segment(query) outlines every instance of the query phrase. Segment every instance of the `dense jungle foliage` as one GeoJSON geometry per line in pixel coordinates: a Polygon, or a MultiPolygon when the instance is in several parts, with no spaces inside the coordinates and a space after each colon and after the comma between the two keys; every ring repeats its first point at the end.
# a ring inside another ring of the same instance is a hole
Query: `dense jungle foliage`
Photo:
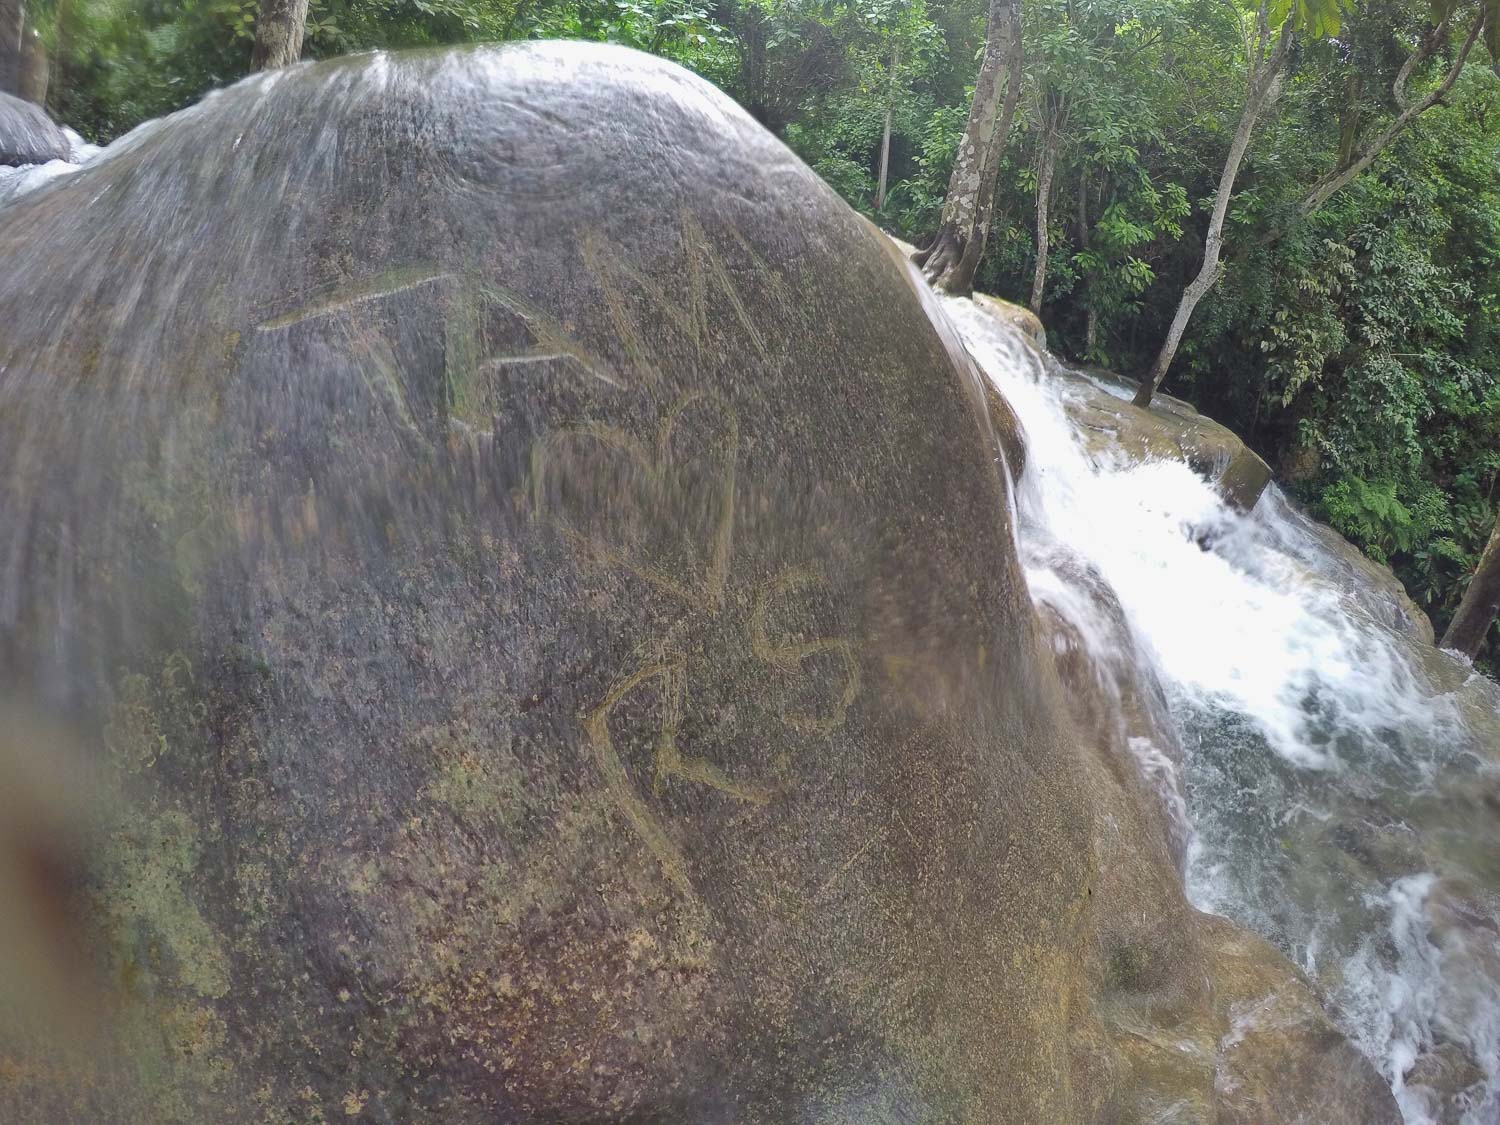
{"type": "MultiPolygon", "coordinates": [[[[1258,122],[1226,218],[1223,276],[1196,313],[1164,386],[1240,431],[1314,512],[1396,571],[1442,630],[1496,518],[1500,476],[1500,81],[1484,41],[1500,41],[1494,13],[1478,48],[1439,102],[1405,128],[1362,174],[1304,218],[1297,202],[1393,121],[1401,109],[1402,65],[1446,15],[1454,15],[1403,83],[1411,99],[1436,89],[1459,53],[1466,28],[1450,1],[1358,0],[1291,46],[1284,89],[1258,122]]],[[[1247,13],[1229,0],[1023,0],[1024,84],[1000,171],[994,225],[975,287],[1025,303],[1032,287],[1039,166],[1053,137],[1043,316],[1057,354],[1137,375],[1150,365],[1184,286],[1197,270],[1215,187],[1245,96],[1247,13]]],[[[375,47],[566,36],[622,43],[679,60],[729,92],[858,208],[892,231],[918,241],[936,226],[987,30],[982,0],[311,0],[304,56],[320,57],[375,47]],[[890,129],[889,191],[875,208],[886,115],[890,129]]],[[[58,118],[101,142],[247,72],[258,0],[34,0],[30,8],[51,54],[50,108],[58,118]]]]}

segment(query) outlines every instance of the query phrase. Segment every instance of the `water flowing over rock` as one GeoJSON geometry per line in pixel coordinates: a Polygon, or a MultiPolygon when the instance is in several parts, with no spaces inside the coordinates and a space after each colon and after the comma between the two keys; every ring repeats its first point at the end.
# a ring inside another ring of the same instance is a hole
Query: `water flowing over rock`
{"type": "MultiPolygon", "coordinates": [[[[1222,483],[1183,447],[1138,440],[1156,421],[1119,402],[1120,380],[1065,368],[1023,344],[987,300],[946,302],[968,346],[1025,425],[1028,462],[1017,491],[1018,542],[1031,593],[1052,633],[1074,712],[1135,755],[1169,825],[1188,823],[1187,880],[1193,904],[1240,922],[1275,943],[1314,981],[1324,1009],[1390,1083],[1407,1125],[1485,1125],[1500,1118],[1500,820],[1500,687],[1453,654],[1433,648],[1431,627],[1392,574],[1301,513],[1271,484],[1250,512],[1228,501],[1222,483]],[[1101,707],[1077,689],[1092,682],[1115,702],[1101,707]]],[[[1265,999],[1237,1006],[1233,1031],[1220,1042],[1221,1057],[1260,1077],[1225,1079],[1218,1111],[1252,1120],[1363,1120],[1337,1081],[1322,1087],[1300,1068],[1319,1053],[1317,1005],[1268,985],[1265,999]],[[1285,1053],[1284,1032],[1302,1025],[1309,1054],[1285,1053]]],[[[1161,411],[1190,438],[1207,423],[1168,403],[1161,411]]],[[[1233,953],[1214,970],[1219,987],[1236,973],[1233,953]]],[[[1330,1035],[1322,1046],[1347,1056],[1348,1044],[1330,1035]]],[[[1357,1067],[1348,1074],[1362,1087],[1369,1075],[1357,1067]]]]}
{"type": "MultiPolygon", "coordinates": [[[[1269,466],[1232,431],[1208,418],[1182,400],[1158,394],[1154,409],[1140,409],[1130,402],[1138,385],[1132,380],[1098,369],[1075,369],[1048,355],[1045,326],[1029,308],[979,292],[970,298],[974,307],[1016,332],[1030,344],[1036,355],[1029,360],[1044,367],[1048,381],[1057,383],[1067,411],[1095,458],[1116,461],[1179,460],[1210,483],[1228,503],[1245,512],[1253,509],[1273,478],[1269,466]]],[[[893,238],[892,242],[908,257],[916,251],[910,245],[893,238]]]]}
{"type": "Polygon", "coordinates": [[[67,135],[46,114],[40,107],[7,93],[0,92],[0,165],[19,165],[44,164],[53,160],[69,158],[71,147],[67,135]]]}
{"type": "Polygon", "coordinates": [[[1006,461],[1019,462],[1013,415],[983,382],[924,289],[878,234],[728,99],[673,66],[619,49],[537,45],[343,60],[256,77],[132,137],[0,214],[0,680],[90,744],[111,811],[90,845],[78,891],[100,965],[120,992],[100,1040],[67,1055],[17,1020],[0,1030],[0,1118],[57,1121],[223,1120],[832,1122],[1263,1121],[1269,1109],[1326,1121],[1395,1121],[1389,1089],[1328,1021],[1307,982],[1267,944],[1184,901],[1180,840],[1137,751],[1160,722],[1160,684],[1094,658],[1033,608],[1010,522],[1006,461]]]}
{"type": "Polygon", "coordinates": [[[1244,512],[1253,509],[1271,480],[1270,467],[1233,432],[1198,413],[1187,403],[1163,394],[1150,411],[1135,407],[1124,395],[1133,394],[1136,383],[1105,372],[1077,372],[1064,368],[1055,372],[1055,377],[1075,383],[1075,395],[1070,398],[1070,412],[1083,433],[1089,437],[1096,453],[1123,454],[1136,462],[1160,458],[1181,460],[1210,482],[1227,502],[1244,512]]]}

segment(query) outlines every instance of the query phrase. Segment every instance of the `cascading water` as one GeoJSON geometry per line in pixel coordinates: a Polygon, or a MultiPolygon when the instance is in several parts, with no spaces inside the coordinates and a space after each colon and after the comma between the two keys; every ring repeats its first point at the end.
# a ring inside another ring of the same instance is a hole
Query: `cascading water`
{"type": "Polygon", "coordinates": [[[1134,745],[1145,771],[1161,780],[1168,800],[1184,800],[1191,832],[1186,886],[1195,906],[1236,919],[1270,939],[1302,967],[1325,997],[1331,1012],[1390,1082],[1409,1123],[1500,1121],[1500,778],[1500,688],[1458,659],[1411,638],[1393,624],[1387,597],[1362,587],[1336,546],[1272,487],[1248,516],[1234,511],[1185,463],[1089,453],[1067,411],[1069,395],[1124,392],[1046,367],[1012,330],[975,302],[951,299],[945,304],[975,358],[1020,416],[1028,438],[1027,465],[1017,493],[1019,544],[1034,598],[1067,617],[1094,647],[1115,643],[1088,621],[1088,595],[1050,564],[1059,545],[1095,568],[1119,595],[1137,645],[1156,664],[1184,750],[1180,798],[1172,760],[1160,747],[1134,745]]]}

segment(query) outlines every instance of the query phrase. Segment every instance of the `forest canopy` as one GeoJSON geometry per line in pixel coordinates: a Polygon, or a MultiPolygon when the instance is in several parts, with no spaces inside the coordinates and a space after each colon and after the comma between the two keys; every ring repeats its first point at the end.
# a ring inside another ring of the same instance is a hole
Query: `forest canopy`
{"type": "MultiPolygon", "coordinates": [[[[1021,0],[1019,81],[1002,132],[987,238],[973,287],[1038,308],[1057,355],[1141,377],[1160,360],[1164,391],[1187,398],[1243,435],[1311,511],[1396,571],[1442,631],[1496,522],[1500,452],[1500,1],[1268,0],[1258,9],[1223,0],[1021,0]],[[1177,348],[1161,351],[1183,294],[1201,273],[1208,283],[1177,348]],[[1218,225],[1213,214],[1228,154],[1242,131],[1248,138],[1218,225]],[[1266,77],[1253,120],[1244,122],[1259,75],[1266,77]],[[1221,237],[1222,257],[1205,265],[1205,245],[1221,237]]],[[[617,42],[671,58],[725,89],[858,209],[892,232],[920,243],[938,230],[993,15],[981,0],[309,0],[302,58],[378,48],[557,37],[617,42]]],[[[57,119],[101,143],[249,72],[261,0],[31,0],[26,13],[49,57],[46,103],[57,119]]]]}

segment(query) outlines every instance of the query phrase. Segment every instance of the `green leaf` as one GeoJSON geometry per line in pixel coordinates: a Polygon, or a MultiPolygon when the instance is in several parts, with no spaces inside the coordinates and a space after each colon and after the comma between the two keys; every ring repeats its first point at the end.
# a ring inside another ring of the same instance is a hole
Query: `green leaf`
{"type": "Polygon", "coordinates": [[[1303,32],[1313,38],[1325,38],[1337,35],[1340,29],[1344,0],[1297,0],[1294,28],[1303,32]]]}

